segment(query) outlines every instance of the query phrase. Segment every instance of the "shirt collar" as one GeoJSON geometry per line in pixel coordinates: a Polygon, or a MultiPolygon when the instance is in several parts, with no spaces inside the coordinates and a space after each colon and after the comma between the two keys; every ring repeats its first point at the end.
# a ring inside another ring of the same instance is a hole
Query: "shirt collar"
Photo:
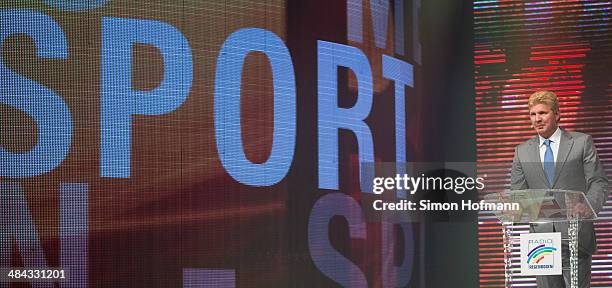
{"type": "MultiPolygon", "coordinates": [[[[549,139],[554,143],[559,144],[560,142],[562,131],[558,126],[556,130],[549,139]]],[[[538,134],[539,140],[539,146],[545,145],[544,144],[544,142],[545,138],[539,135],[538,134]]]]}

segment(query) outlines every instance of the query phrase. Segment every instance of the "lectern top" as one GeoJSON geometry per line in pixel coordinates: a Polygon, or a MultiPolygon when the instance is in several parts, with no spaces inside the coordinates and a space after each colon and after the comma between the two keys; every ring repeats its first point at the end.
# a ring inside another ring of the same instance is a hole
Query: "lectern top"
{"type": "Polygon", "coordinates": [[[510,190],[499,193],[491,193],[484,196],[485,201],[491,203],[517,203],[519,206],[519,210],[507,211],[497,211],[495,216],[503,222],[525,223],[538,222],[564,222],[571,219],[586,220],[595,220],[597,217],[591,205],[583,192],[577,191],[554,189],[527,189],[525,190],[510,190]]]}

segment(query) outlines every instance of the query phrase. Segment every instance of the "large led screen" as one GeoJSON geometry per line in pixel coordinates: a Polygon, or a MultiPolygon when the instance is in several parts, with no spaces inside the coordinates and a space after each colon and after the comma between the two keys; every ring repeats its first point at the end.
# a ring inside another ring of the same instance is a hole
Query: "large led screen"
{"type": "Polygon", "coordinates": [[[425,157],[423,106],[428,103],[420,85],[422,54],[419,31],[421,1],[172,1],[2,1],[0,11],[0,267],[63,270],[59,281],[25,279],[1,283],[10,287],[244,287],[425,287],[425,228],[424,224],[365,220],[359,202],[362,190],[358,181],[365,162],[402,162],[425,157]]]}

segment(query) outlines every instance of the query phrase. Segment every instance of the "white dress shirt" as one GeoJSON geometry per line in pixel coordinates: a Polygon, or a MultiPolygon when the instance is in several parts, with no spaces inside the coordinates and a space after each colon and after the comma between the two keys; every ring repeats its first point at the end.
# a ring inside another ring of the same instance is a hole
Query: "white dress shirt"
{"type": "MultiPolygon", "coordinates": [[[[551,144],[550,144],[553,154],[554,162],[556,163],[558,158],[557,158],[560,145],[560,141],[562,133],[561,129],[558,126],[557,129],[549,139],[551,140],[551,144]]],[[[547,139],[539,135],[539,146],[540,160],[542,161],[542,165],[544,165],[544,160],[546,148],[546,145],[544,145],[544,140],[547,139]]]]}

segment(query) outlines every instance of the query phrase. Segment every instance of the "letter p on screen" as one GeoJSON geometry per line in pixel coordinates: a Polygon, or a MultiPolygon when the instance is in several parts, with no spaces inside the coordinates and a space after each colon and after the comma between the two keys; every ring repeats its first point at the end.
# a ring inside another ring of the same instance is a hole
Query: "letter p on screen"
{"type": "Polygon", "coordinates": [[[100,172],[102,177],[121,178],[129,178],[131,171],[131,153],[132,115],[148,115],[152,116],[165,114],[175,110],[185,101],[191,88],[193,67],[191,50],[185,37],[175,27],[160,21],[104,17],[102,23],[102,65],[101,96],[101,139],[100,172]],[[140,44],[151,45],[158,49],[163,58],[163,77],[159,86],[148,92],[132,89],[132,48],[134,44],[140,44]]]}

